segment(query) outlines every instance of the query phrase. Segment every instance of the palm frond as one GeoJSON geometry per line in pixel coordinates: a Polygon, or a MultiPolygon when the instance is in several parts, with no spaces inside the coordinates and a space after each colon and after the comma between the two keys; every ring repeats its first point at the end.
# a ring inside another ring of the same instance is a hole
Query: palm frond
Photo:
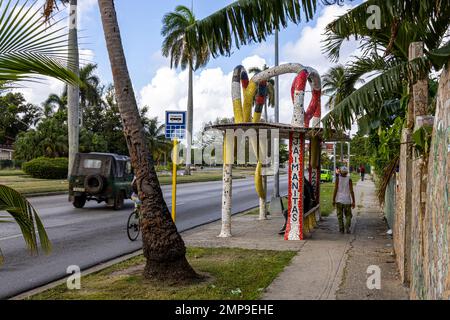
{"type": "Polygon", "coordinates": [[[324,127],[326,130],[332,128],[339,130],[350,130],[353,122],[356,117],[374,113],[374,109],[384,104],[385,101],[391,99],[393,95],[397,94],[398,96],[402,94],[405,81],[413,83],[427,74],[430,70],[430,63],[426,57],[421,57],[408,62],[400,63],[392,67],[368,82],[358,89],[346,97],[329,112],[323,119],[324,127]]]}
{"type": "Polygon", "coordinates": [[[303,17],[308,21],[312,19],[317,7],[317,0],[239,0],[204,18],[197,21],[186,29],[187,39],[197,39],[197,42],[200,47],[208,47],[213,57],[220,55],[230,55],[233,45],[237,48],[252,42],[262,42],[275,31],[287,27],[289,21],[297,24],[300,23],[303,17]]]}
{"type": "Polygon", "coordinates": [[[409,43],[417,41],[423,41],[427,49],[431,50],[439,46],[450,24],[450,2],[438,0],[423,1],[409,0],[369,0],[354,8],[328,25],[325,33],[327,38],[324,42],[323,51],[334,61],[338,61],[340,49],[344,41],[353,38],[357,40],[367,39],[362,45],[366,50],[383,50],[386,56],[390,54],[407,59],[409,43]],[[368,9],[374,5],[380,9],[380,25],[378,29],[368,27],[368,20],[370,16],[368,9]]]}
{"type": "Polygon", "coordinates": [[[52,25],[48,25],[34,5],[26,6],[26,3],[21,6],[18,1],[12,2],[12,0],[6,1],[0,0],[0,9],[2,13],[0,17],[0,81],[39,81],[40,76],[45,76],[52,77],[70,84],[78,84],[78,77],[67,68],[71,63],[68,58],[67,34],[63,33],[65,28],[58,28],[59,21],[52,25]]]}
{"type": "Polygon", "coordinates": [[[37,253],[39,246],[47,253],[51,251],[51,245],[43,225],[36,211],[31,204],[27,201],[25,197],[13,189],[4,185],[0,185],[0,211],[6,211],[18,225],[20,227],[23,237],[28,248],[33,253],[37,253]],[[38,243],[37,234],[39,238],[39,242],[38,243]]]}

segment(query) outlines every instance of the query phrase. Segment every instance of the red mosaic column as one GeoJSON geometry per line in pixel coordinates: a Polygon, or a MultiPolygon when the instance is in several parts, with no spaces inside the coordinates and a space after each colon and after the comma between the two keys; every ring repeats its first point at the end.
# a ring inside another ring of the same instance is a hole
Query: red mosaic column
{"type": "Polygon", "coordinates": [[[305,144],[305,133],[290,133],[290,138],[289,175],[288,198],[288,218],[285,236],[285,240],[303,240],[304,237],[303,232],[303,188],[305,144]]]}

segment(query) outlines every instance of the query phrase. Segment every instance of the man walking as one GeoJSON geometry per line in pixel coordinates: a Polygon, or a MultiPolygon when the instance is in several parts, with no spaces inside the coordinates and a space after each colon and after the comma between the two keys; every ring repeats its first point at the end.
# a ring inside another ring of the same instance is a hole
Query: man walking
{"type": "Polygon", "coordinates": [[[359,169],[361,177],[361,181],[364,181],[365,172],[365,168],[364,165],[361,164],[359,169]]]}
{"type": "Polygon", "coordinates": [[[335,185],[333,196],[333,206],[336,207],[339,224],[339,231],[342,233],[351,233],[350,229],[351,227],[352,211],[355,207],[355,198],[353,189],[353,185],[352,181],[348,175],[348,168],[344,166],[340,169],[340,173],[336,180],[335,185]],[[344,215],[345,217],[345,226],[344,223],[344,215]]]}

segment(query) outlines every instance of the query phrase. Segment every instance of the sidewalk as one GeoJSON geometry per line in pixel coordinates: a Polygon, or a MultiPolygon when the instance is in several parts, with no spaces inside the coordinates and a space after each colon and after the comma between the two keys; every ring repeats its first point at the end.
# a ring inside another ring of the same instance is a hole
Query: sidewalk
{"type": "Polygon", "coordinates": [[[371,180],[358,183],[355,189],[357,201],[357,207],[354,211],[352,234],[348,235],[339,233],[336,214],[324,218],[310,238],[303,241],[284,241],[282,236],[277,234],[284,221],[282,216],[274,216],[264,221],[258,221],[255,215],[240,215],[232,217],[232,229],[233,237],[228,239],[216,238],[220,231],[220,222],[207,225],[182,233],[186,245],[197,247],[235,247],[264,250],[289,250],[298,252],[290,264],[285,269],[265,291],[262,298],[267,300],[342,299],[408,299],[407,290],[400,284],[392,251],[392,241],[386,233],[387,229],[377,204],[375,194],[375,187],[371,180]],[[370,265],[378,265],[381,269],[381,290],[369,290],[366,285],[368,275],[366,271],[370,265]]]}

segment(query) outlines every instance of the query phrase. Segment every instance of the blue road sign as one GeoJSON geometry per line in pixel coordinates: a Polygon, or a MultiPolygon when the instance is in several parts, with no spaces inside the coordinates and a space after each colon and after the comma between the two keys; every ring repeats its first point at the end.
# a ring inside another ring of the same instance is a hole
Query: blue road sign
{"type": "Polygon", "coordinates": [[[166,111],[166,118],[165,125],[166,129],[165,134],[166,138],[173,140],[174,139],[178,139],[180,140],[185,138],[186,126],[186,111],[166,111]]]}

